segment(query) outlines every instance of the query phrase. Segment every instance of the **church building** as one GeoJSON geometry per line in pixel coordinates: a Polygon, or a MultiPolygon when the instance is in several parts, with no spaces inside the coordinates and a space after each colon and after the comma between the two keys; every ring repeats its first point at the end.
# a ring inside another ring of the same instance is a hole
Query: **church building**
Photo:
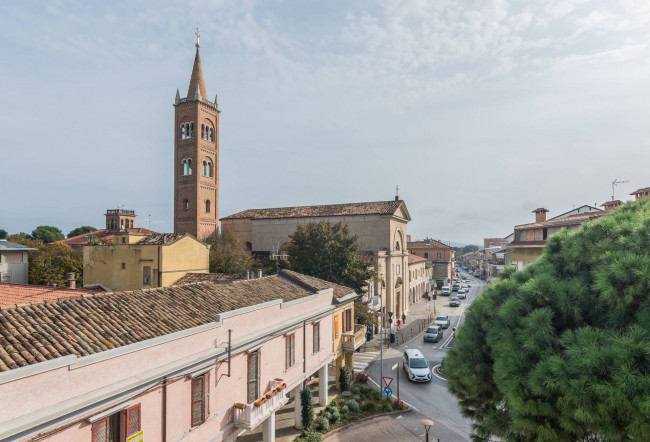
{"type": "Polygon", "coordinates": [[[174,233],[179,234],[189,233],[198,239],[203,240],[216,235],[218,230],[219,138],[219,111],[216,94],[213,102],[208,100],[199,51],[199,34],[197,29],[196,53],[187,95],[184,99],[177,90],[175,101],[174,160],[174,233]]]}

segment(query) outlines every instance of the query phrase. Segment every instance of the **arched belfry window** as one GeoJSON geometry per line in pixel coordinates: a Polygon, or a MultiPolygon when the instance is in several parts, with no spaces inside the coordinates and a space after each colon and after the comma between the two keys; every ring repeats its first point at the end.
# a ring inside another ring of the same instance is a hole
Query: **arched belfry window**
{"type": "Polygon", "coordinates": [[[189,133],[190,135],[188,136],[193,137],[194,135],[194,122],[191,122],[189,126],[190,128],[189,133]]]}
{"type": "Polygon", "coordinates": [[[190,208],[190,204],[188,199],[184,199],[183,204],[184,211],[188,212],[190,208]]]}
{"type": "Polygon", "coordinates": [[[207,177],[212,177],[212,164],[209,160],[207,163],[207,177]]]}
{"type": "Polygon", "coordinates": [[[208,176],[207,173],[207,161],[204,160],[202,163],[202,176],[208,176]]]}
{"type": "Polygon", "coordinates": [[[205,205],[205,211],[206,213],[210,213],[211,208],[211,204],[210,200],[206,200],[205,205]]]}
{"type": "Polygon", "coordinates": [[[213,140],[214,129],[211,126],[209,129],[209,137],[208,141],[212,142],[213,140]]]}
{"type": "Polygon", "coordinates": [[[130,223],[130,228],[134,228],[134,220],[131,220],[130,223]]]}
{"type": "Polygon", "coordinates": [[[188,167],[187,160],[182,160],[182,175],[184,176],[188,175],[188,167]]]}
{"type": "Polygon", "coordinates": [[[189,159],[187,161],[187,168],[188,172],[187,175],[192,175],[192,161],[193,160],[189,159]]]}
{"type": "Polygon", "coordinates": [[[186,129],[185,124],[181,124],[181,139],[185,139],[186,137],[186,129]]]}

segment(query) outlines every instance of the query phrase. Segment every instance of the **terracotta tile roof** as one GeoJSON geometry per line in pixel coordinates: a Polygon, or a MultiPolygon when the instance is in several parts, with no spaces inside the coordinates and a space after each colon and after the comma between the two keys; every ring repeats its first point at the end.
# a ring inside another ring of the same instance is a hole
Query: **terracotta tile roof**
{"type": "Polygon", "coordinates": [[[445,244],[439,241],[431,239],[425,239],[427,240],[416,241],[407,243],[407,248],[435,248],[452,249],[452,247],[445,244]]]}
{"type": "Polygon", "coordinates": [[[541,222],[526,224],[515,226],[515,230],[526,229],[540,227],[556,227],[576,225],[599,218],[605,214],[604,210],[599,212],[593,212],[573,215],[561,218],[555,218],[541,222]]]}
{"type": "Polygon", "coordinates": [[[221,220],[238,219],[268,219],[291,218],[316,217],[342,216],[349,215],[371,215],[375,214],[384,215],[393,215],[401,205],[404,204],[403,200],[393,200],[389,201],[370,202],[324,205],[278,208],[256,209],[251,209],[240,212],[221,219],[221,220]]]}
{"type": "Polygon", "coordinates": [[[608,201],[600,205],[603,207],[616,206],[622,205],[623,204],[621,200],[615,200],[613,201],[608,201]]]}
{"type": "Polygon", "coordinates": [[[186,236],[192,237],[191,235],[186,233],[182,234],[178,233],[164,233],[160,234],[154,234],[147,236],[140,240],[134,244],[149,245],[155,245],[170,244],[175,242],[186,236]]]}
{"type": "Polygon", "coordinates": [[[630,194],[631,195],[633,195],[642,194],[646,192],[650,192],[650,187],[645,187],[647,188],[642,188],[635,191],[630,194]]]}
{"type": "MultiPolygon", "coordinates": [[[[115,234],[126,233],[123,231],[112,231],[101,229],[88,233],[79,235],[58,241],[56,241],[70,245],[88,245],[88,236],[93,236],[97,238],[97,240],[107,242],[113,243],[115,234]]],[[[127,233],[143,234],[157,234],[157,232],[144,228],[130,228],[127,233]]]]}
{"type": "Polygon", "coordinates": [[[26,303],[39,302],[46,300],[51,300],[66,297],[80,296],[84,294],[94,293],[98,290],[86,289],[71,289],[64,287],[59,287],[32,285],[25,284],[5,283],[0,283],[0,307],[9,306],[26,303]]]}
{"type": "Polygon", "coordinates": [[[408,258],[408,262],[409,264],[421,262],[425,262],[428,260],[426,259],[413,254],[409,254],[408,258]]]}
{"type": "Polygon", "coordinates": [[[224,283],[231,282],[237,280],[243,280],[247,277],[243,274],[237,274],[215,273],[188,273],[175,282],[173,285],[177,285],[184,284],[200,282],[224,283]]]}
{"type": "Polygon", "coordinates": [[[327,281],[314,277],[291,271],[287,270],[281,272],[290,278],[316,290],[323,290],[329,288],[333,288],[334,297],[339,298],[355,293],[354,290],[348,287],[327,281]]]}
{"type": "Polygon", "coordinates": [[[312,295],[316,288],[334,287],[335,294],[346,291],[340,286],[292,272],[283,271],[276,275],[250,280],[236,281],[226,284],[215,284],[206,282],[132,291],[104,293],[63,298],[12,307],[0,307],[0,372],[68,355],[84,356],[180,331],[213,322],[218,314],[278,299],[289,301],[312,295]]]}

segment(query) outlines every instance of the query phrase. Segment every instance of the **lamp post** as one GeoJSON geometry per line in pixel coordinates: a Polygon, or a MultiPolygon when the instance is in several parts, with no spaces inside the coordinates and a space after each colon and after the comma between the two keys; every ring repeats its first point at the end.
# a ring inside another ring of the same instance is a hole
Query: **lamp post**
{"type": "Polygon", "coordinates": [[[430,429],[433,425],[434,424],[432,420],[428,419],[421,419],[420,423],[425,427],[425,430],[426,442],[429,442],[429,431],[430,429]]]}

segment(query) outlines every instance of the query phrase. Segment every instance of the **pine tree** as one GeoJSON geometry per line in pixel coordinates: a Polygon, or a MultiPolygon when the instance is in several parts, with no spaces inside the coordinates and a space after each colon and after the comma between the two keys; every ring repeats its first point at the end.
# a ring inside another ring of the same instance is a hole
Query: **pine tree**
{"type": "Polygon", "coordinates": [[[456,333],[456,343],[444,360],[445,373],[449,380],[449,388],[458,397],[463,414],[474,419],[474,439],[484,439],[494,436],[507,440],[650,440],[650,296],[650,203],[638,200],[571,232],[566,230],[549,237],[542,259],[518,272],[508,269],[473,302],[464,324],[456,333]]]}

